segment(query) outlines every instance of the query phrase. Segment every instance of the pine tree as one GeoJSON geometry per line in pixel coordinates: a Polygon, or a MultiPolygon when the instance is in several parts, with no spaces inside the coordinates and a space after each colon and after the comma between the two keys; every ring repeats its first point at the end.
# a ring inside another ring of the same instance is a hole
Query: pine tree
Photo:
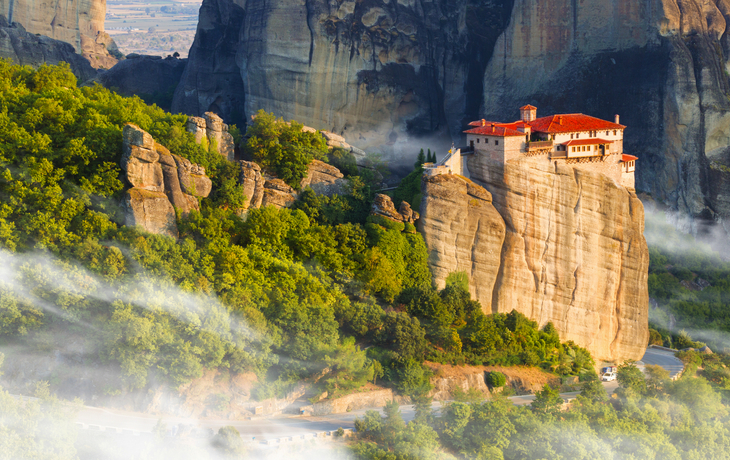
{"type": "MultiPolygon", "coordinates": [[[[418,168],[422,166],[426,161],[426,159],[424,155],[424,151],[425,150],[421,149],[418,155],[416,163],[414,165],[415,168],[418,168]]],[[[430,157],[430,149],[429,151],[429,159],[430,157]]]]}

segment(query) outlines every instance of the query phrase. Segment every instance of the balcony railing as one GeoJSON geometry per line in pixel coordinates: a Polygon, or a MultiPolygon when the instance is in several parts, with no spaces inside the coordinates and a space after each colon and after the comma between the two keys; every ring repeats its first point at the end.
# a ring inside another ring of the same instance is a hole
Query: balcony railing
{"type": "Polygon", "coordinates": [[[528,151],[541,150],[548,149],[552,149],[553,145],[553,141],[549,140],[547,141],[537,141],[529,142],[528,145],[528,151]]]}

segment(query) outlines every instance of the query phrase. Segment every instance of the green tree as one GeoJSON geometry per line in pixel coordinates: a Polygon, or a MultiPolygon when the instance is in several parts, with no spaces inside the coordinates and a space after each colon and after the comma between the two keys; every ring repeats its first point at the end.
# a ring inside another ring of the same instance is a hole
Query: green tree
{"type": "Polygon", "coordinates": [[[549,385],[545,384],[542,390],[537,392],[534,400],[530,406],[535,413],[542,414],[555,414],[560,410],[560,406],[563,404],[563,400],[557,389],[553,389],[549,385]]]}

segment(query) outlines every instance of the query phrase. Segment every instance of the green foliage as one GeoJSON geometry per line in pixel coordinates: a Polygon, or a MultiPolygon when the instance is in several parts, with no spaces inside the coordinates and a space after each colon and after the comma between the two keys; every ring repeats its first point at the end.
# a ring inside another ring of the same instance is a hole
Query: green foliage
{"type": "Polygon", "coordinates": [[[325,159],[327,152],[326,143],[321,134],[302,131],[303,125],[295,121],[286,122],[263,110],[259,110],[253,122],[248,126],[246,135],[248,139],[243,149],[246,154],[254,159],[263,167],[271,169],[278,177],[295,189],[299,189],[301,181],[306,175],[309,163],[314,159],[325,159]]]}
{"type": "Polygon", "coordinates": [[[487,374],[486,381],[489,386],[493,388],[499,388],[503,387],[506,383],[506,377],[503,373],[496,371],[492,371],[487,374]]]}
{"type": "Polygon", "coordinates": [[[414,210],[419,211],[420,209],[421,193],[421,181],[423,173],[423,169],[420,164],[415,169],[404,178],[401,181],[398,186],[393,192],[392,200],[395,206],[398,207],[402,201],[408,202],[414,210]]]}
{"type": "Polygon", "coordinates": [[[549,414],[553,415],[558,412],[563,401],[559,393],[558,389],[554,389],[545,383],[542,390],[537,392],[534,400],[530,405],[533,411],[539,414],[549,414]]]}
{"type": "Polygon", "coordinates": [[[634,397],[643,395],[646,391],[646,382],[641,370],[636,367],[633,362],[627,361],[618,366],[617,373],[617,379],[619,386],[619,394],[626,397],[634,397]]]}
{"type": "Polygon", "coordinates": [[[234,458],[238,458],[246,452],[239,432],[234,426],[226,426],[219,429],[217,433],[213,438],[211,442],[213,447],[225,455],[234,458]]]}

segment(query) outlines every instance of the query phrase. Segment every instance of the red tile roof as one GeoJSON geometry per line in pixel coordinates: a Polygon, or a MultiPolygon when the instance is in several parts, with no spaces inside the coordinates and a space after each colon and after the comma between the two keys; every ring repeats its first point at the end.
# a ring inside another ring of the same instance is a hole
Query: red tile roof
{"type": "Polygon", "coordinates": [[[622,154],[622,161],[625,162],[633,161],[638,159],[638,157],[632,155],[626,154],[622,154]]]}
{"type": "Polygon", "coordinates": [[[525,133],[511,128],[511,124],[506,124],[488,123],[484,126],[481,126],[481,121],[480,124],[477,128],[470,129],[463,132],[469,134],[478,134],[482,135],[504,137],[523,136],[527,135],[525,133]]]}
{"type": "Polygon", "coordinates": [[[576,140],[571,140],[562,144],[568,146],[585,145],[608,144],[612,143],[615,141],[600,139],[580,139],[576,140]]]}
{"type": "Polygon", "coordinates": [[[528,104],[520,108],[520,110],[535,110],[538,109],[534,106],[528,104]]]}
{"type": "Polygon", "coordinates": [[[597,118],[582,114],[559,114],[538,118],[528,123],[533,131],[545,133],[557,133],[607,130],[624,129],[625,126],[597,118]]]}

